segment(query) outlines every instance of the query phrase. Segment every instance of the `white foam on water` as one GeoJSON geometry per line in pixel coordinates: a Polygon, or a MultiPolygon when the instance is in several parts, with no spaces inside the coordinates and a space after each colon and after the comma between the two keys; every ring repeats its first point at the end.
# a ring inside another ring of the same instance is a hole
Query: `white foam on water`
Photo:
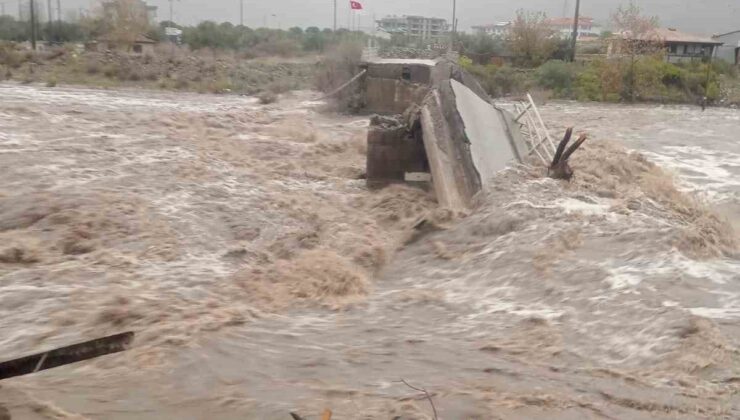
{"type": "Polygon", "coordinates": [[[703,307],[687,308],[692,314],[708,318],[718,319],[733,320],[740,319],[740,301],[736,302],[734,307],[718,308],[709,308],[703,307]]]}
{"type": "Polygon", "coordinates": [[[609,209],[612,205],[611,203],[589,202],[573,198],[558,199],[554,203],[561,208],[567,213],[580,213],[586,215],[604,215],[609,214],[609,209]]]}
{"type": "Polygon", "coordinates": [[[628,268],[619,268],[611,271],[605,281],[609,284],[612,289],[625,289],[639,285],[643,280],[642,276],[634,272],[628,268]]]}

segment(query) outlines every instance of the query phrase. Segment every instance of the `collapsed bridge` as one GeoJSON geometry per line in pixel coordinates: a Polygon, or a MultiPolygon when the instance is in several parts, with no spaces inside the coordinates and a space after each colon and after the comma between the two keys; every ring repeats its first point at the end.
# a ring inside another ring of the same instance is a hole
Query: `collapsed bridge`
{"type": "MultiPolygon", "coordinates": [[[[527,124],[518,121],[530,109],[528,104],[518,116],[492,104],[489,97],[474,77],[449,60],[378,59],[362,63],[364,73],[358,85],[364,110],[378,114],[372,118],[368,135],[367,170],[367,185],[373,189],[397,182],[406,182],[431,185],[441,206],[460,211],[471,208],[473,196],[486,186],[495,173],[516,162],[521,162],[532,153],[552,155],[553,144],[528,136],[527,124]]],[[[547,133],[544,127],[534,129],[547,133]]]]}

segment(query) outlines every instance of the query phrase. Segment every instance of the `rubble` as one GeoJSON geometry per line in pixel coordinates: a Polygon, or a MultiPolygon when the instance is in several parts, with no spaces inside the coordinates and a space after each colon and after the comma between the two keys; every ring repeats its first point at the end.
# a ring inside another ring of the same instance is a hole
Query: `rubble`
{"type": "Polygon", "coordinates": [[[378,60],[366,64],[367,74],[363,84],[368,111],[396,115],[392,117],[373,117],[368,134],[367,185],[373,189],[390,183],[410,181],[425,184],[430,180],[440,204],[452,210],[463,211],[471,207],[473,196],[485,186],[493,175],[513,162],[521,162],[527,151],[518,126],[510,113],[491,104],[490,99],[475,79],[452,61],[409,60],[378,60]],[[399,115],[399,109],[403,109],[403,115],[399,115]]]}

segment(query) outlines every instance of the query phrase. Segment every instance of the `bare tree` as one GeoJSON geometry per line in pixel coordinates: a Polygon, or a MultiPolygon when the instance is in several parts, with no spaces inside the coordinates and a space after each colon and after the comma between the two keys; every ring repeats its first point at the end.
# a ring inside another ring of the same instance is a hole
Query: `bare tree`
{"type": "Polygon", "coordinates": [[[129,49],[133,46],[137,38],[149,30],[149,25],[147,11],[140,0],[111,0],[103,3],[99,11],[104,24],[108,31],[107,36],[112,42],[129,49]]]}
{"type": "Polygon", "coordinates": [[[550,57],[557,47],[557,41],[554,37],[554,33],[547,24],[545,14],[541,12],[532,12],[521,10],[517,10],[517,16],[512,25],[509,41],[511,51],[524,64],[534,66],[540,65],[550,57]]]}
{"type": "Polygon", "coordinates": [[[629,58],[629,72],[628,77],[629,95],[632,101],[635,95],[635,64],[640,56],[660,53],[664,51],[664,43],[657,31],[659,23],[658,18],[654,16],[643,16],[641,8],[631,0],[627,6],[620,6],[612,15],[612,20],[616,29],[617,44],[612,47],[617,49],[616,53],[629,58]]]}

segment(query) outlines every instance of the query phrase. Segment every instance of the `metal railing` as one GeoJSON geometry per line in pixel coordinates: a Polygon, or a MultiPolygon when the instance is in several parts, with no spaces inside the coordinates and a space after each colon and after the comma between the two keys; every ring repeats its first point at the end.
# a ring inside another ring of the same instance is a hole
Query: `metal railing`
{"type": "Polygon", "coordinates": [[[532,96],[528,92],[527,100],[514,105],[516,113],[515,121],[522,125],[521,132],[524,139],[527,144],[527,156],[536,155],[547,167],[553,159],[556,148],[547,128],[543,121],[532,96]]]}

